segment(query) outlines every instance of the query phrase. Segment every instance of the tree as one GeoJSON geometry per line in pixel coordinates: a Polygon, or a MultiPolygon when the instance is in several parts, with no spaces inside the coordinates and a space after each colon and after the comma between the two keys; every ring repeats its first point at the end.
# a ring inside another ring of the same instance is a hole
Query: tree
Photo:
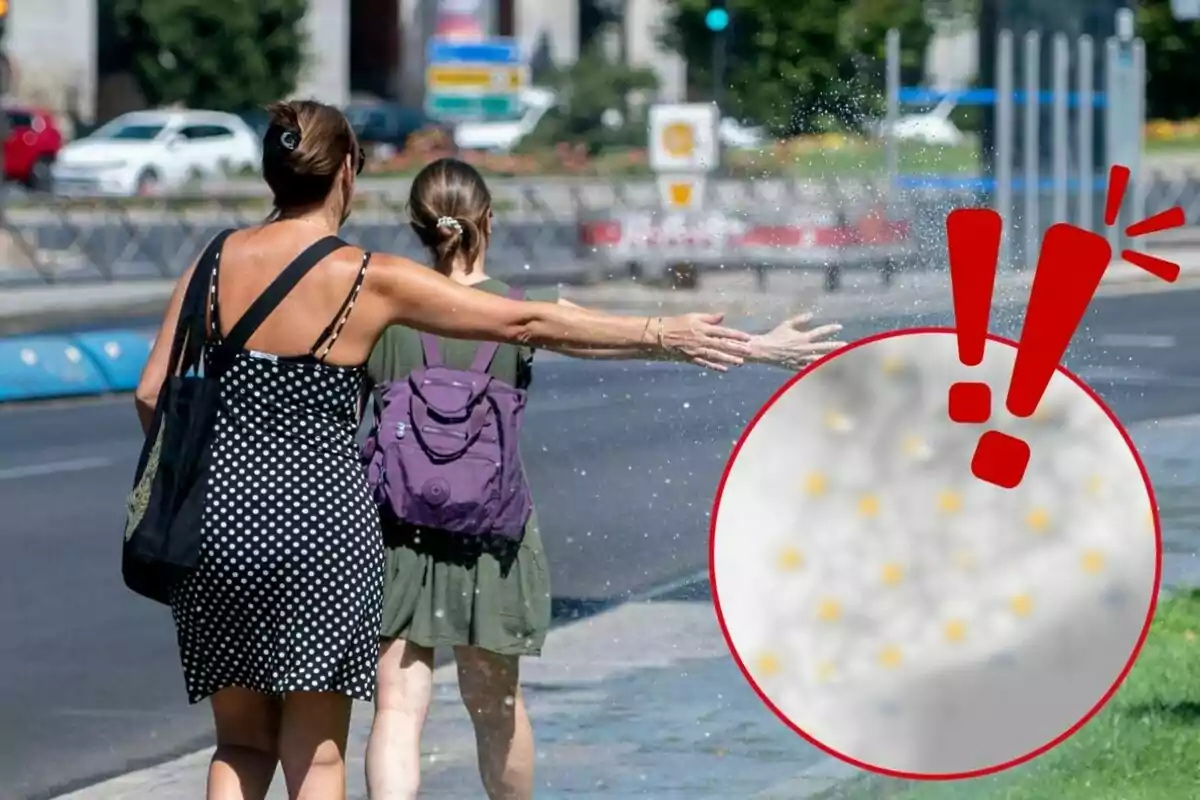
{"type": "Polygon", "coordinates": [[[572,66],[552,72],[548,81],[558,95],[558,105],[541,120],[537,128],[522,144],[524,149],[534,149],[558,143],[583,144],[593,154],[607,148],[617,147],[646,146],[646,121],[638,114],[637,95],[652,93],[657,87],[657,78],[651,70],[622,66],[609,59],[600,42],[593,42],[572,66]],[[605,124],[606,115],[611,117],[614,112],[620,116],[613,124],[605,124]]]}
{"type": "Polygon", "coordinates": [[[243,112],[293,93],[305,60],[306,43],[301,26],[309,6],[305,0],[114,0],[113,10],[119,32],[131,54],[132,71],[148,103],[155,106],[181,104],[187,107],[243,112]]]}
{"type": "MultiPolygon", "coordinates": [[[[726,114],[765,125],[780,134],[815,131],[832,127],[858,127],[869,116],[877,115],[883,106],[886,31],[893,26],[901,31],[903,72],[910,81],[921,74],[925,47],[931,32],[922,10],[922,0],[806,0],[802,3],[777,0],[728,0],[731,23],[728,32],[726,114]]],[[[691,85],[711,86],[712,36],[703,23],[709,0],[674,0],[663,41],[688,60],[691,85]]]]}
{"type": "Polygon", "coordinates": [[[1139,5],[1137,21],[1137,34],[1145,40],[1148,78],[1146,89],[1147,117],[1153,119],[1180,120],[1200,116],[1200,73],[1194,67],[1196,55],[1200,50],[1200,23],[1175,20],[1171,12],[1169,0],[1143,0],[1139,5]]]}

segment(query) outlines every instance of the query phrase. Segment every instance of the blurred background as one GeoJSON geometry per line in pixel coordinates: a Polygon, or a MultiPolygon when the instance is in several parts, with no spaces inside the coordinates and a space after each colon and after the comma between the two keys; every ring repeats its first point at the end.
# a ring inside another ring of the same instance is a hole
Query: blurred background
{"type": "Polygon", "coordinates": [[[1200,94],[1189,64],[1200,30],[1166,0],[1131,5],[1115,0],[815,0],[783,4],[758,0],[229,0],[17,0],[3,4],[6,205],[0,283],[160,277],[177,273],[219,226],[257,219],[267,207],[256,175],[264,104],[284,96],[312,97],[345,108],[371,154],[351,235],[376,248],[421,255],[400,224],[408,178],[427,161],[452,153],[477,165],[495,184],[501,218],[492,268],[529,281],[581,282],[630,277],[692,285],[711,267],[822,268],[837,289],[840,267],[929,268],[940,261],[942,218],[955,205],[1003,203],[1004,186],[1038,185],[1043,202],[1003,209],[1016,226],[1086,201],[1078,186],[1102,180],[1121,136],[1144,154],[1135,192],[1149,214],[1180,201],[1190,210],[1200,184],[1191,176],[1200,147],[1200,94]],[[1139,48],[1144,128],[1107,132],[1108,40],[1139,48]],[[998,139],[1005,73],[1011,87],[1037,83],[1039,126],[1029,126],[1018,91],[1007,147],[998,139]],[[663,154],[673,111],[680,111],[688,154],[663,154]],[[1054,51],[1064,37],[1064,90],[1055,101],[1054,51]],[[1005,67],[998,43],[1006,31],[1016,38],[1017,58],[1005,67]],[[994,184],[998,159],[1017,166],[1019,175],[994,184]],[[1079,92],[1095,92],[1094,113],[1082,120],[1079,92]],[[1122,8],[1136,10],[1131,31],[1116,30],[1122,8]],[[1055,136],[1069,144],[1055,166],[1055,136]],[[1031,62],[1025,36],[1040,36],[1031,62]],[[1079,152],[1084,137],[1095,143],[1090,156],[1079,152]],[[667,121],[654,130],[654,109],[667,121]]]}

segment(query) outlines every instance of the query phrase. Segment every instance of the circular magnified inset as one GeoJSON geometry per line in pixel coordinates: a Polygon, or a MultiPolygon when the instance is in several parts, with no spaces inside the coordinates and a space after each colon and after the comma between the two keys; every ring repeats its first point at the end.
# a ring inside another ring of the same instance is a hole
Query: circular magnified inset
{"type": "Polygon", "coordinates": [[[1160,548],[1152,491],[1132,442],[1094,393],[1065,371],[1056,372],[1034,416],[1015,419],[1003,407],[1016,352],[1013,343],[991,339],[980,367],[963,367],[952,330],[921,330],[885,335],[846,348],[793,381],[760,412],[735,450],[717,495],[710,542],[714,601],[729,646],[747,678],[772,710],[801,735],[842,759],[874,771],[904,777],[968,777],[1014,766],[1061,742],[1103,706],[1130,668],[1150,623],[1159,582],[1160,548]],[[998,430],[1027,441],[1032,454],[1022,483],[1007,490],[975,478],[970,467],[976,443],[985,430],[998,430]],[[956,381],[985,382],[992,390],[992,418],[983,425],[959,425],[948,418],[948,389],[956,381]]]}

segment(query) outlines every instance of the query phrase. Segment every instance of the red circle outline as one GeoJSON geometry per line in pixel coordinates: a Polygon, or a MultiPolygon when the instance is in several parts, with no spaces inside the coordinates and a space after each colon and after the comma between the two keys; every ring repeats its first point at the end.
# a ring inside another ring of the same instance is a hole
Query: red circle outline
{"type": "MultiPolygon", "coordinates": [[[[742,432],[727,461],[715,494],[710,514],[709,537],[709,576],[713,605],[721,631],[730,654],[749,685],[770,711],[792,731],[826,754],[862,770],[887,777],[918,781],[950,781],[982,777],[998,773],[1033,760],[1066,741],[1096,716],[1120,688],[1141,652],[1156,612],[1162,577],[1162,540],[1160,516],[1151,480],[1140,455],[1129,433],[1109,407],[1091,387],[1060,364],[1056,369],[1076,384],[1102,409],[1122,436],[1140,471],[1151,505],[1155,543],[1155,574],[1147,616],[1129,659],[1111,687],[1087,713],[1057,737],[1024,755],[1000,764],[969,771],[953,773],[912,773],[872,765],[836,751],[814,738],[789,719],[770,699],[757,683],[739,655],[731,637],[722,611],[715,567],[715,542],[720,502],[733,465],[749,436],[762,418],[793,385],[825,363],[860,347],[895,337],[931,333],[956,335],[957,331],[950,327],[928,326],[878,333],[853,342],[822,357],[793,376],[758,410],[742,432]]],[[[1015,341],[989,333],[986,339],[1018,348],[1015,341]]]]}

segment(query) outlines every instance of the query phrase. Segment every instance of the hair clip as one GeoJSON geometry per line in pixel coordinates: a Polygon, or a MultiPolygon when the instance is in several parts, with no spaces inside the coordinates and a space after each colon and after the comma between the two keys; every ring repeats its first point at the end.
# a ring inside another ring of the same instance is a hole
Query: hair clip
{"type": "Polygon", "coordinates": [[[298,132],[287,130],[283,130],[279,136],[279,142],[284,149],[290,152],[296,150],[300,142],[300,136],[298,132]]]}
{"type": "Polygon", "coordinates": [[[437,229],[446,228],[452,230],[460,234],[462,233],[462,226],[458,219],[448,216],[442,216],[437,220],[436,227],[437,229]]]}

